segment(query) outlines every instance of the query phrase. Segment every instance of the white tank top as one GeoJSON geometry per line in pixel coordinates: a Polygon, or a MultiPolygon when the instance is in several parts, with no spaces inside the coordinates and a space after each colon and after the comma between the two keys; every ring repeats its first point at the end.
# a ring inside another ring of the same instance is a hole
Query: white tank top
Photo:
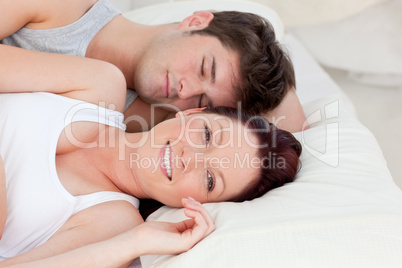
{"type": "Polygon", "coordinates": [[[17,94],[0,94],[0,153],[5,165],[7,194],[7,220],[0,244],[0,261],[23,253],[44,243],[73,215],[82,210],[100,203],[116,200],[124,200],[129,202],[138,209],[139,201],[134,197],[121,193],[108,191],[79,196],[72,196],[62,185],[57,174],[55,162],[55,154],[58,140],[62,131],[68,124],[78,121],[85,121],[98,122],[125,130],[122,114],[87,103],[48,93],[19,93],[17,94]]]}

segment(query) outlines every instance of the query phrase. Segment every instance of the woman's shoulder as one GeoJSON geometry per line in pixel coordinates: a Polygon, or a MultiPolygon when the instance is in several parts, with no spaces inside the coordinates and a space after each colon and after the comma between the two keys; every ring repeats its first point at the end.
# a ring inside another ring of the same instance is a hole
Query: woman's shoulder
{"type": "Polygon", "coordinates": [[[88,236],[87,239],[92,240],[101,241],[109,238],[131,229],[144,222],[138,210],[133,205],[126,201],[119,200],[102,203],[86,209],[72,216],[60,230],[60,232],[73,230],[74,229],[80,229],[84,230],[78,237],[81,235],[88,236]]]}
{"type": "MultiPolygon", "coordinates": [[[[70,218],[70,220],[65,224],[78,226],[83,223],[89,226],[93,226],[94,228],[98,228],[103,229],[103,227],[110,229],[111,226],[118,225],[114,230],[110,230],[115,235],[119,233],[119,227],[121,232],[123,232],[140,224],[144,221],[143,220],[137,208],[136,208],[129,202],[125,200],[115,200],[98,204],[81,211],[70,218]]],[[[109,229],[104,231],[109,232],[109,229]]]]}

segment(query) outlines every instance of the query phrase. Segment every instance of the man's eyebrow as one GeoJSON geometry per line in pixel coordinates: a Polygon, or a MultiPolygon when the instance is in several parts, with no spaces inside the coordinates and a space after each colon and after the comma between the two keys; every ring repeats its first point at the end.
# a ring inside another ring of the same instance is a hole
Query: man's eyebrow
{"type": "MultiPolygon", "coordinates": [[[[210,82],[212,83],[215,83],[216,71],[216,66],[215,57],[212,57],[211,74],[211,78],[210,82]]],[[[201,108],[202,108],[202,99],[206,97],[204,94],[201,94],[199,99],[199,103],[198,107],[201,108]]],[[[208,98],[207,105],[205,106],[210,107],[214,107],[212,100],[208,98]]]]}
{"type": "Polygon", "coordinates": [[[210,107],[214,107],[213,104],[212,100],[209,99],[208,102],[207,106],[210,107]]]}
{"type": "Polygon", "coordinates": [[[204,94],[200,94],[199,102],[198,107],[199,108],[204,108],[200,105],[202,105],[202,99],[204,94]]]}
{"type": "Polygon", "coordinates": [[[210,99],[208,99],[208,98],[205,94],[201,94],[199,100],[198,108],[203,108],[204,106],[209,107],[214,107],[213,104],[212,100],[210,99]],[[207,98],[207,103],[207,104],[203,106],[202,103],[203,98],[207,98]]]}
{"type": "Polygon", "coordinates": [[[215,83],[216,70],[216,66],[215,57],[212,57],[212,61],[211,74],[211,83],[215,83]]]}
{"type": "MultiPolygon", "coordinates": [[[[212,56],[211,74],[211,79],[210,81],[211,83],[215,83],[216,71],[216,65],[215,58],[216,57],[212,56]]],[[[207,107],[214,107],[212,100],[208,98],[207,105],[207,107]]],[[[200,99],[200,107],[201,105],[202,96],[200,99]]]]}

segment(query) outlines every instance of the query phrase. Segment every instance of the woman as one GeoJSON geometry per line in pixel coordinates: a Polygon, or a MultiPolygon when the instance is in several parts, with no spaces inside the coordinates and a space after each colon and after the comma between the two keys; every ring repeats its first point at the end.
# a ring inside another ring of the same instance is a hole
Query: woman
{"type": "Polygon", "coordinates": [[[185,251],[214,230],[212,219],[199,203],[251,199],[261,195],[269,189],[293,180],[297,170],[300,145],[288,132],[272,129],[260,117],[236,120],[213,113],[190,110],[158,125],[147,133],[125,133],[121,113],[84,102],[64,97],[71,97],[106,106],[114,106],[121,111],[124,103],[123,94],[110,95],[114,90],[122,92],[125,88],[124,78],[113,66],[106,63],[65,56],[65,64],[71,68],[66,76],[62,71],[67,66],[53,65],[46,62],[36,67],[45,74],[41,77],[30,77],[29,72],[21,72],[22,80],[8,81],[2,90],[7,92],[38,91],[43,88],[58,94],[40,93],[0,94],[0,154],[4,163],[7,188],[7,220],[0,243],[0,255],[5,261],[0,263],[0,267],[15,264],[30,266],[58,266],[62,263],[70,267],[123,266],[142,254],[173,254],[185,251]],[[139,201],[133,197],[155,199],[167,205],[187,208],[184,213],[192,219],[179,223],[144,223],[137,209],[139,201]],[[277,167],[266,164],[273,158],[266,151],[272,151],[275,159],[282,160],[277,167]],[[64,76],[81,78],[59,85],[64,76]],[[262,183],[267,175],[274,178],[266,185],[262,183]]]}

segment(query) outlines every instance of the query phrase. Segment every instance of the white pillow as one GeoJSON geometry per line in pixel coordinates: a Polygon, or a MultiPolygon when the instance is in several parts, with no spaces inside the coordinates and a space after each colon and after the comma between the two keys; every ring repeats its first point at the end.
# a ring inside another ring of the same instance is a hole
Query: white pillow
{"type": "MultiPolygon", "coordinates": [[[[378,267],[378,261],[383,260],[384,267],[395,267],[402,264],[402,256],[398,253],[394,255],[395,251],[402,250],[402,240],[398,239],[402,233],[402,192],[393,182],[380,149],[373,135],[343,108],[343,100],[335,96],[316,101],[305,105],[305,111],[313,128],[295,135],[303,145],[302,168],[295,181],[277,189],[272,190],[262,197],[249,202],[204,204],[205,208],[210,212],[216,224],[217,230],[189,251],[177,256],[142,256],[141,261],[144,268],[158,264],[157,267],[321,267],[378,267]]],[[[163,207],[150,216],[148,220],[157,221],[178,221],[185,218],[182,209],[163,207]]]]}
{"type": "Polygon", "coordinates": [[[284,33],[284,29],[283,24],[276,12],[268,7],[257,3],[238,0],[200,0],[196,1],[187,1],[166,3],[148,6],[122,14],[127,18],[138,23],[153,25],[175,22],[179,22],[192,14],[196,11],[205,10],[228,11],[240,11],[253,13],[261,16],[267,19],[273,27],[276,34],[277,40],[281,40],[284,33]]]}

